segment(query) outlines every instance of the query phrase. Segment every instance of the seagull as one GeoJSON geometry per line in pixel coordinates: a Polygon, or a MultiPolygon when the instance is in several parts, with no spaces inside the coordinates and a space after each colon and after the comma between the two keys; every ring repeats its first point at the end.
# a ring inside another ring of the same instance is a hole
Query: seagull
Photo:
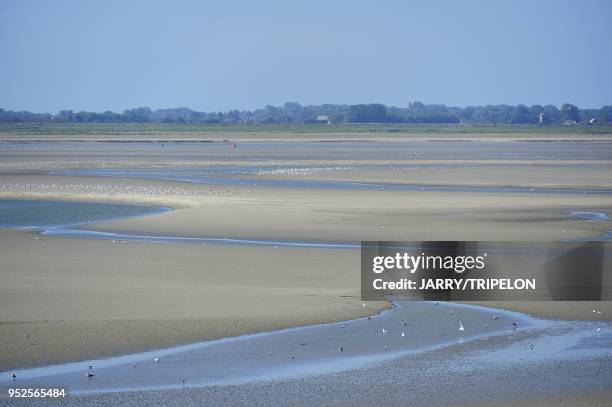
{"type": "Polygon", "coordinates": [[[461,321],[459,321],[459,326],[458,330],[462,331],[466,330],[465,329],[461,321]]]}
{"type": "Polygon", "coordinates": [[[339,348],[340,353],[341,352],[343,352],[343,348],[341,345],[339,348]]]}
{"type": "Polygon", "coordinates": [[[405,337],[405,333],[403,331],[401,334],[402,337],[405,337]]]}
{"type": "Polygon", "coordinates": [[[268,352],[267,354],[268,356],[272,356],[272,352],[268,352]]]}
{"type": "Polygon", "coordinates": [[[495,315],[494,314],[492,318],[495,320],[498,320],[499,318],[499,316],[495,315]]]}
{"type": "Polygon", "coordinates": [[[362,307],[365,308],[367,305],[364,303],[362,303],[362,307]]]}
{"type": "Polygon", "coordinates": [[[184,386],[186,381],[186,380],[187,379],[183,378],[182,377],[181,382],[184,386]]]}
{"type": "Polygon", "coordinates": [[[600,335],[600,331],[601,329],[599,326],[596,330],[597,334],[600,335]]]}
{"type": "Polygon", "coordinates": [[[155,363],[159,362],[159,358],[155,357],[157,358],[154,358],[154,362],[157,362],[155,363]]]}
{"type": "Polygon", "coordinates": [[[389,350],[389,347],[387,346],[385,346],[385,350],[389,350]]]}
{"type": "Polygon", "coordinates": [[[483,323],[483,327],[488,328],[488,324],[485,323],[484,325],[483,323]]]}
{"type": "Polygon", "coordinates": [[[134,368],[138,367],[137,366],[137,364],[135,363],[131,366],[134,368]]]}
{"type": "Polygon", "coordinates": [[[529,347],[530,349],[534,349],[534,344],[530,344],[529,347]]]}
{"type": "Polygon", "coordinates": [[[405,320],[403,323],[403,326],[407,326],[407,322],[405,320]]]}
{"type": "Polygon", "coordinates": [[[86,371],[85,374],[86,377],[89,378],[93,378],[95,376],[93,372],[89,371],[86,371]]]}
{"type": "Polygon", "coordinates": [[[453,315],[453,311],[449,311],[449,313],[448,311],[449,315],[453,315]]]}
{"type": "Polygon", "coordinates": [[[12,379],[16,379],[17,378],[16,374],[12,374],[11,377],[12,379]]]}
{"type": "Polygon", "coordinates": [[[295,355],[291,355],[291,359],[295,359],[295,355]]]}
{"type": "Polygon", "coordinates": [[[382,327],[382,332],[383,334],[387,333],[387,330],[383,328],[382,327]]]}
{"type": "Polygon", "coordinates": [[[512,322],[513,327],[516,329],[518,326],[519,325],[515,322],[512,322]]]}

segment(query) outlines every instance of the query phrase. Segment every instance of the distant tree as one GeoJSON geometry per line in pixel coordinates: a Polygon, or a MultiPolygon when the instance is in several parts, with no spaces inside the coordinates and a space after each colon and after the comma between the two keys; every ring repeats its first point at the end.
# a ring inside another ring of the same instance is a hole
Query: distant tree
{"type": "Polygon", "coordinates": [[[549,124],[553,123],[557,123],[561,122],[561,113],[559,109],[555,106],[553,105],[548,105],[544,106],[544,117],[545,123],[549,124]]]}
{"type": "Polygon", "coordinates": [[[149,122],[152,115],[151,109],[147,107],[139,107],[139,108],[124,110],[123,115],[123,121],[128,122],[149,122]]]}
{"type": "Polygon", "coordinates": [[[56,121],[61,122],[72,122],[74,118],[74,112],[71,110],[61,110],[56,116],[56,121]]]}
{"type": "Polygon", "coordinates": [[[608,123],[612,122],[612,105],[606,105],[608,106],[604,106],[600,109],[599,118],[599,122],[602,123],[608,123]]]}
{"type": "Polygon", "coordinates": [[[358,105],[350,105],[348,114],[349,122],[356,123],[382,123],[389,122],[390,118],[388,117],[386,107],[381,104],[360,104],[358,105]]]}
{"type": "Polygon", "coordinates": [[[512,116],[512,124],[523,124],[534,123],[536,122],[532,116],[528,108],[524,105],[517,105],[514,109],[512,116]]]}
{"type": "Polygon", "coordinates": [[[295,102],[287,102],[281,107],[268,105],[263,108],[250,111],[231,110],[226,113],[208,112],[198,112],[184,107],[153,110],[147,107],[126,110],[122,113],[107,111],[101,113],[81,111],[63,110],[55,115],[0,109],[0,122],[24,123],[31,122],[85,123],[96,122],[109,123],[132,122],[153,122],[202,124],[245,123],[254,124],[259,123],[280,124],[317,123],[316,117],[322,115],[330,116],[334,123],[350,122],[355,123],[432,123],[533,124],[538,123],[540,114],[544,113],[545,123],[561,123],[566,120],[572,120],[578,122],[587,122],[591,119],[595,119],[600,123],[608,123],[612,121],[612,106],[604,106],[600,109],[582,109],[570,104],[564,104],[560,109],[552,105],[527,107],[523,105],[497,105],[458,107],[451,107],[440,104],[427,104],[413,101],[408,107],[389,107],[379,104],[336,105],[328,104],[303,106],[295,102]]]}
{"type": "Polygon", "coordinates": [[[566,120],[578,122],[580,121],[579,109],[575,106],[571,104],[567,103],[561,106],[561,120],[564,121],[568,121],[566,120]]]}

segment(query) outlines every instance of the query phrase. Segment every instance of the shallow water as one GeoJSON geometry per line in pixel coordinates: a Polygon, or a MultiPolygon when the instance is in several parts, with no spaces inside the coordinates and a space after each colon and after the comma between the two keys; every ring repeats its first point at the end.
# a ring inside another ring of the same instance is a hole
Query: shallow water
{"type": "Polygon", "coordinates": [[[0,389],[11,386],[34,387],[68,386],[72,394],[174,388],[248,382],[333,373],[366,366],[373,363],[380,363],[413,353],[426,351],[479,338],[530,329],[541,329],[550,326],[550,322],[534,319],[518,313],[466,305],[414,301],[398,301],[393,309],[372,317],[354,320],[204,342],[161,350],[105,359],[0,373],[0,389]],[[90,380],[83,374],[91,364],[95,377],[90,380]],[[465,327],[465,332],[458,329],[460,320],[465,327]],[[14,381],[9,377],[14,372],[18,377],[14,381]],[[492,319],[493,315],[498,315],[500,319],[492,319]],[[518,329],[513,326],[513,322],[518,323],[518,329]]]}
{"type": "Polygon", "coordinates": [[[601,212],[589,211],[574,211],[570,213],[570,217],[577,219],[584,220],[599,222],[602,221],[610,220],[606,213],[601,212]]]}
{"type": "Polygon", "coordinates": [[[0,227],[30,229],[48,229],[82,225],[105,220],[167,212],[170,208],[148,205],[101,203],[47,200],[4,200],[0,201],[0,227]]]}

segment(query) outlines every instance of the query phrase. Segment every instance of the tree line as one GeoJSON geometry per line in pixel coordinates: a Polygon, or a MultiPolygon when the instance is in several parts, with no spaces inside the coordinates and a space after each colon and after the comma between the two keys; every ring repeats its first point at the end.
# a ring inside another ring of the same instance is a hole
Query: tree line
{"type": "Polygon", "coordinates": [[[370,104],[342,105],[326,104],[304,106],[295,102],[289,102],[281,106],[266,106],[262,109],[250,110],[232,110],[225,112],[199,112],[188,108],[152,109],[145,107],[125,110],[121,113],[106,111],[101,113],[81,111],[63,110],[56,114],[4,110],[0,107],[0,122],[22,123],[27,122],[88,123],[130,123],[139,122],[201,124],[304,124],[327,123],[404,123],[427,124],[576,124],[580,123],[593,124],[599,123],[606,124],[612,122],[612,104],[598,109],[581,109],[574,105],[567,103],[559,107],[552,105],[515,105],[496,105],[457,107],[452,107],[441,104],[426,104],[414,101],[404,108],[374,103],[370,104]]]}

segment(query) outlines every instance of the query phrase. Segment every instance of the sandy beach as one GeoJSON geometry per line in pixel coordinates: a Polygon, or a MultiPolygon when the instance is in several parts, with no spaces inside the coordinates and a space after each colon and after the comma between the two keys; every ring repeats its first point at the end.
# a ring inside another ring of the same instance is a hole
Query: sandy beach
{"type": "MultiPolygon", "coordinates": [[[[207,143],[166,145],[161,153],[159,143],[86,143],[69,141],[60,148],[44,142],[14,143],[6,139],[0,154],[0,198],[154,204],[173,208],[173,212],[96,223],[81,227],[87,230],[150,236],[200,237],[285,241],[357,243],[361,240],[549,240],[597,237],[612,229],[611,220],[590,221],[569,216],[574,210],[612,214],[609,175],[612,162],[604,159],[611,140],[605,137],[566,149],[566,141],[549,136],[540,158],[520,153],[527,142],[505,136],[500,140],[494,135],[473,138],[471,149],[457,152],[452,142],[419,140],[419,154],[411,158],[412,140],[392,142],[396,155],[387,161],[388,146],[369,150],[360,143],[337,143],[324,155],[315,139],[302,139],[299,145],[244,139],[237,148],[207,143]],[[96,176],[79,170],[106,168],[134,168],[151,171],[210,166],[213,176],[244,179],[229,185],[113,175],[96,176]],[[352,189],[257,186],[257,180],[301,180],[453,187],[449,190],[352,189]],[[256,158],[262,161],[263,171],[225,174],[226,168],[242,168],[256,158]],[[479,144],[498,152],[515,149],[518,155],[492,160],[479,144]],[[463,187],[494,187],[495,191],[472,191],[463,187]],[[528,191],[508,192],[504,189],[519,187],[528,191]],[[500,150],[490,144],[510,143],[500,150]],[[603,143],[593,154],[593,143],[603,143]],[[546,192],[547,187],[565,192],[546,192]]],[[[251,333],[351,319],[376,314],[390,305],[386,303],[369,303],[364,308],[360,299],[359,251],[343,249],[142,243],[50,236],[38,240],[35,231],[0,230],[0,342],[2,349],[0,371],[126,354],[251,333]]],[[[593,321],[592,309],[597,308],[599,321],[612,320],[612,303],[503,302],[486,304],[551,319],[593,321]]],[[[190,390],[186,397],[213,390],[190,390]]],[[[488,400],[466,400],[467,405],[488,400]]],[[[593,396],[592,405],[598,405],[599,396],[593,396]]],[[[553,400],[546,394],[541,405],[553,400]]]]}

